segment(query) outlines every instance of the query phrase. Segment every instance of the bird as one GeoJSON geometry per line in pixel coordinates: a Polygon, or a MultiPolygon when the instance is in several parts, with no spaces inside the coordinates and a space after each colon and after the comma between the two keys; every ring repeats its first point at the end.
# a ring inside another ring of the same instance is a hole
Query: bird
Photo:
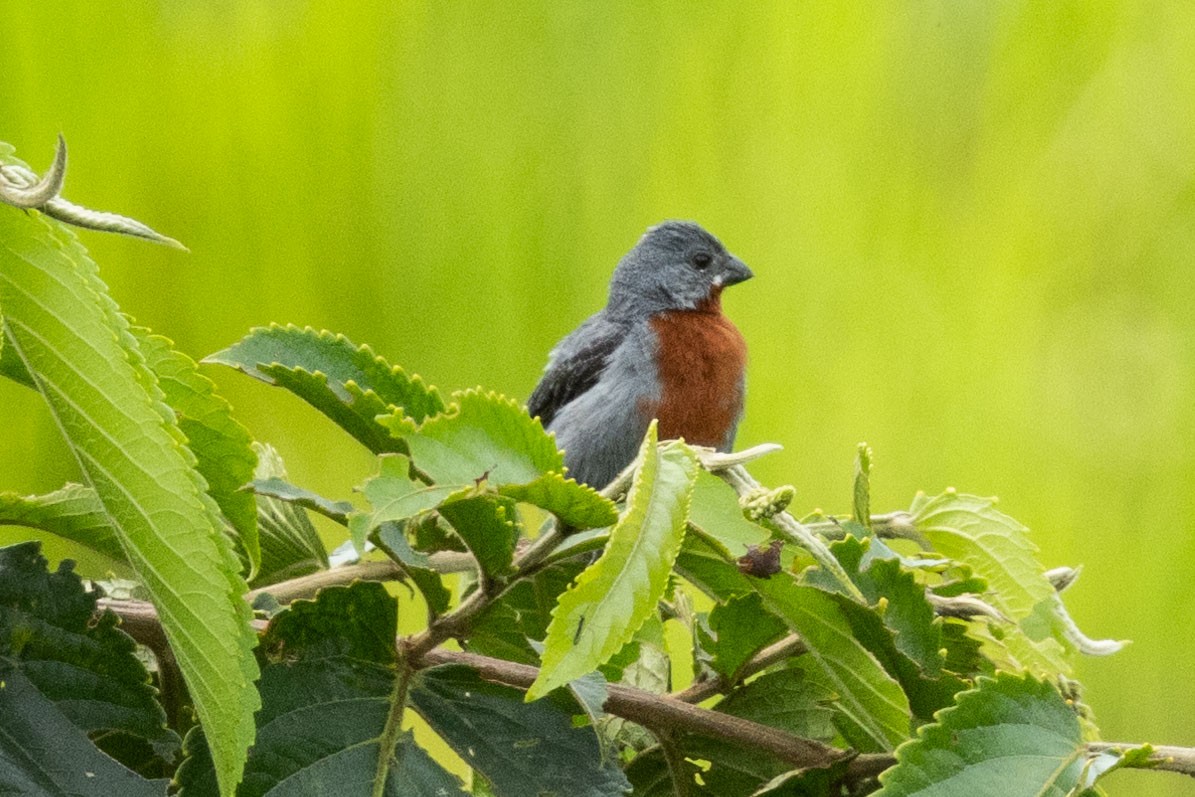
{"type": "Polygon", "coordinates": [[[650,228],[618,263],[611,278],[607,303],[551,349],[544,372],[528,402],[528,412],[539,419],[563,451],[568,476],[599,490],[609,484],[635,457],[652,420],[657,418],[659,440],[677,439],[726,452],[732,449],[744,404],[747,349],[742,334],[722,312],[721,291],[754,277],[750,268],[726,249],[718,239],[694,222],[669,220],[650,228]]]}

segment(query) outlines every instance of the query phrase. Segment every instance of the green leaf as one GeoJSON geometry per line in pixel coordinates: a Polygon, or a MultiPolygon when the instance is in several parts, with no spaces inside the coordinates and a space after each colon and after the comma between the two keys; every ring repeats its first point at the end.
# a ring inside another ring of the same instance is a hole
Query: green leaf
{"type": "Polygon", "coordinates": [[[498,492],[515,500],[537,506],[556,515],[563,524],[574,529],[600,528],[610,526],[617,522],[618,514],[615,504],[590,487],[566,478],[562,473],[550,472],[524,484],[509,484],[499,486],[498,492]]]}
{"type": "Polygon", "coordinates": [[[745,517],[737,494],[733,488],[721,479],[703,469],[698,475],[694,489],[690,514],[690,522],[697,527],[707,536],[715,540],[731,554],[732,559],[744,554],[750,547],[765,544],[771,535],[768,530],[745,517]]]}
{"type": "MultiPolygon", "coordinates": [[[[431,759],[401,727],[406,685],[396,663],[394,640],[397,629],[397,603],[378,582],[357,582],[350,586],[323,589],[315,601],[297,601],[271,621],[261,645],[270,663],[263,669],[261,682],[262,708],[257,718],[260,733],[247,761],[242,794],[371,794],[392,797],[439,797],[463,794],[460,782],[431,759]]],[[[190,757],[178,775],[185,797],[209,794],[210,777],[200,735],[187,738],[190,757]]]]}
{"type": "MultiPolygon", "coordinates": [[[[21,385],[36,390],[37,386],[32,376],[11,343],[6,341],[6,336],[0,332],[0,376],[4,376],[21,385]]],[[[0,318],[0,329],[2,329],[2,318],[0,318]]]]}
{"type": "Polygon", "coordinates": [[[610,540],[600,559],[578,577],[576,585],[561,597],[548,630],[540,675],[527,693],[529,699],[537,698],[573,679],[594,670],[616,653],[653,612],[668,586],[668,578],[684,537],[689,500],[698,469],[693,450],[678,442],[659,448],[656,442],[656,426],[652,424],[640,450],[638,467],[627,500],[627,509],[611,533],[610,540]]]}
{"type": "MultiPolygon", "coordinates": [[[[430,619],[435,617],[447,610],[451,600],[451,594],[443,584],[441,576],[429,567],[428,557],[421,552],[412,549],[407,538],[407,529],[412,521],[407,520],[398,522],[384,522],[374,529],[371,538],[377,546],[399,565],[424,598],[427,605],[430,619]]],[[[365,535],[356,526],[369,524],[368,516],[356,513],[350,516],[349,529],[354,538],[365,535]]]]}
{"type": "Polygon", "coordinates": [[[456,483],[428,486],[409,477],[409,463],[405,458],[397,456],[381,456],[379,460],[379,474],[368,479],[361,489],[365,497],[372,507],[372,512],[362,513],[368,520],[349,524],[353,541],[359,552],[363,547],[365,539],[372,530],[384,523],[402,521],[436,507],[448,497],[467,489],[456,483]]]}
{"type": "Polygon", "coordinates": [[[583,712],[566,690],[548,700],[526,703],[521,690],[483,680],[472,669],[459,665],[442,665],[418,674],[410,696],[411,705],[436,732],[471,766],[483,774],[500,797],[539,797],[556,794],[574,797],[617,797],[629,791],[630,785],[615,762],[604,760],[593,727],[574,727],[573,716],[583,712]]]}
{"type": "Polygon", "coordinates": [[[179,427],[185,436],[187,446],[195,456],[197,469],[207,483],[208,492],[237,533],[238,541],[250,564],[250,579],[261,567],[261,553],[257,525],[256,505],[252,495],[240,489],[252,479],[257,462],[248,430],[231,416],[231,408],[225,399],[216,394],[214,384],[199,372],[195,361],[174,349],[171,340],[135,326],[131,331],[137,339],[147,366],[155,373],[167,404],[177,413],[179,427]]]}
{"type": "Polygon", "coordinates": [[[279,477],[270,477],[265,479],[256,479],[249,484],[253,494],[278,500],[316,512],[342,525],[348,525],[348,515],[356,508],[348,501],[336,501],[325,498],[312,491],[294,485],[279,477]]]}
{"type": "MultiPolygon", "coordinates": [[[[300,502],[291,502],[269,495],[257,495],[256,500],[259,533],[262,550],[262,567],[253,586],[263,586],[328,568],[327,553],[319,536],[300,502]]],[[[277,481],[285,483],[286,475],[285,465],[276,451],[268,445],[255,443],[254,448],[258,457],[258,464],[254,474],[255,480],[270,483],[277,481]]]]}
{"type": "Polygon", "coordinates": [[[58,536],[91,549],[121,564],[125,562],[124,553],[116,536],[116,532],[94,490],[77,484],[68,484],[54,492],[37,496],[20,496],[13,493],[0,493],[0,525],[17,525],[35,529],[58,536]]]}
{"type": "Polygon", "coordinates": [[[381,415],[390,415],[395,428],[408,428],[443,410],[443,403],[436,389],[425,385],[420,377],[407,375],[400,367],[390,365],[367,346],[356,346],[344,336],[292,326],[271,325],[265,328],[255,328],[239,342],[204,359],[205,363],[218,363],[232,367],[269,384],[285,388],[314,407],[375,453],[404,452],[405,448],[376,418],[381,415]]]}
{"type": "Polygon", "coordinates": [[[484,575],[489,578],[498,578],[509,574],[519,531],[514,501],[481,494],[445,502],[438,507],[439,514],[450,523],[473,554],[484,575]]]}
{"type": "Polygon", "coordinates": [[[870,475],[872,456],[872,451],[866,443],[860,443],[857,448],[853,488],[853,520],[866,528],[870,529],[870,475]]]}
{"type": "Polygon", "coordinates": [[[910,735],[911,715],[908,700],[898,684],[856,637],[849,621],[833,596],[813,587],[797,585],[791,578],[780,576],[767,579],[752,579],[767,608],[782,618],[809,645],[809,651],[802,659],[815,668],[807,671],[835,693],[841,731],[856,748],[864,752],[891,750],[910,735]]]}
{"type": "MultiPolygon", "coordinates": [[[[44,704],[56,715],[55,724],[72,723],[76,735],[130,736],[148,742],[160,758],[170,761],[178,748],[179,738],[165,726],[166,718],[149,683],[149,674],[135,654],[135,643],[117,628],[118,619],[109,611],[95,618],[97,593],[85,592],[70,560],[64,560],[56,573],[49,573],[38,542],[26,542],[0,549],[0,706],[9,701],[7,709],[0,708],[0,723],[27,724],[37,736],[47,728],[34,716],[12,716],[44,704]],[[17,675],[27,679],[22,686],[41,695],[36,701],[23,691],[8,689],[17,675]]],[[[56,755],[57,744],[39,752],[25,738],[0,732],[0,772],[10,765],[31,776],[56,755]]]]}
{"type": "Polygon", "coordinates": [[[165,797],[169,784],[168,780],[148,781],[99,750],[70,719],[19,671],[6,670],[0,657],[0,793],[16,795],[70,795],[80,797],[107,797],[112,794],[127,797],[165,797]]]}
{"type": "MultiPolygon", "coordinates": [[[[550,471],[564,472],[563,456],[557,449],[553,438],[544,431],[539,421],[531,419],[525,408],[513,400],[492,393],[470,390],[454,394],[454,408],[423,423],[416,434],[406,436],[414,464],[438,484],[470,485],[483,479],[496,486],[512,484],[526,485],[550,471]]],[[[404,433],[394,417],[382,420],[398,434],[404,433]]]]}
{"type": "Polygon", "coordinates": [[[1052,685],[1029,677],[1001,673],[995,679],[981,678],[977,689],[960,694],[956,707],[939,712],[937,724],[922,728],[918,738],[897,750],[897,765],[880,776],[883,787],[876,797],[935,797],[939,795],[991,794],[996,782],[1002,796],[1063,797],[1092,784],[1083,782],[1086,755],[1078,716],[1052,685]]]}
{"type": "Polygon", "coordinates": [[[563,593],[585,566],[577,561],[563,561],[544,568],[528,579],[518,581],[493,602],[470,624],[465,642],[466,650],[509,660],[538,666],[540,657],[528,640],[539,640],[545,637],[557,597],[563,593]]]}
{"type": "Polygon", "coordinates": [[[115,525],[127,559],[152,598],[202,723],[212,738],[222,792],[232,794],[253,736],[252,714],[259,701],[253,683],[259,673],[251,651],[256,641],[249,628],[250,611],[242,597],[246,588],[234,553],[191,454],[134,339],[82,246],[65,227],[42,216],[0,206],[0,303],[5,335],[33,375],[82,470],[115,525]]]}
{"type": "Polygon", "coordinates": [[[1035,546],[1029,541],[1026,527],[994,508],[995,500],[957,493],[952,490],[930,499],[919,501],[913,514],[914,526],[935,552],[969,566],[976,575],[986,580],[992,591],[984,598],[1017,624],[1021,633],[1007,633],[1002,644],[1020,668],[1042,675],[1070,674],[1073,651],[1059,628],[1054,610],[1056,594],[1034,557],[1035,546]]]}
{"type": "Polygon", "coordinates": [[[708,596],[720,601],[726,601],[737,595],[748,594],[753,591],[753,583],[732,563],[735,557],[720,543],[707,535],[699,527],[691,525],[676,561],[676,570],[708,596]]]}
{"type": "Polygon", "coordinates": [[[706,647],[711,656],[711,667],[731,684],[737,681],[740,669],[757,652],[766,645],[777,640],[787,629],[786,623],[764,609],[760,596],[756,592],[734,597],[723,603],[717,604],[709,613],[709,626],[713,635],[706,647]]]}

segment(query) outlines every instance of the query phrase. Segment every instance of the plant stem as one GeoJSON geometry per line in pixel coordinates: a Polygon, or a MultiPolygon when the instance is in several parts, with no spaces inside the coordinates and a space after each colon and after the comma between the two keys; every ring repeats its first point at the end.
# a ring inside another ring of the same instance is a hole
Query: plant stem
{"type": "MultiPolygon", "coordinates": [[[[778,662],[794,656],[802,655],[808,651],[807,645],[797,634],[791,634],[763,649],[743,665],[739,674],[740,681],[778,662]]],[[[696,704],[716,695],[727,691],[735,685],[721,676],[694,683],[687,688],[673,694],[672,697],[687,703],[696,704]]]]}

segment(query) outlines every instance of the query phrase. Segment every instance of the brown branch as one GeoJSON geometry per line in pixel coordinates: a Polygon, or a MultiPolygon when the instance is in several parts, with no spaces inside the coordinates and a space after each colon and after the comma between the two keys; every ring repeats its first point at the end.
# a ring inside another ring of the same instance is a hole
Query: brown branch
{"type": "MultiPolygon", "coordinates": [[[[764,648],[741,667],[738,680],[740,681],[778,662],[791,657],[801,655],[808,651],[808,647],[800,637],[793,633],[764,648]]],[[[735,685],[725,678],[721,676],[694,683],[687,688],[671,695],[676,699],[693,704],[699,703],[718,694],[726,692],[735,685]]]]}
{"type": "MultiPolygon", "coordinates": [[[[607,700],[603,707],[609,713],[651,728],[692,733],[765,751],[796,767],[823,767],[850,756],[850,752],[792,735],[784,731],[737,717],[701,708],[666,695],[660,695],[622,684],[607,684],[607,700]]],[[[418,668],[452,663],[465,665],[477,671],[483,678],[525,690],[534,682],[540,671],[535,667],[471,653],[435,649],[424,653],[414,663],[418,668]]]]}

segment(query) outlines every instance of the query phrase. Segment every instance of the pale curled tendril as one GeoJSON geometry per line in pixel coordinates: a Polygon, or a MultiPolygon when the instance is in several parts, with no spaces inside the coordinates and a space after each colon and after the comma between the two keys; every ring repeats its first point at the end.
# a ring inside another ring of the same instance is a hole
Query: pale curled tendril
{"type": "Polygon", "coordinates": [[[64,180],[67,161],[67,152],[64,138],[60,133],[53,164],[45,176],[39,179],[35,173],[20,164],[0,164],[0,202],[24,209],[36,209],[60,221],[83,228],[132,236],[187,251],[186,247],[176,240],[161,234],[144,224],[133,219],[113,213],[91,210],[70,202],[60,196],[64,180]]]}

